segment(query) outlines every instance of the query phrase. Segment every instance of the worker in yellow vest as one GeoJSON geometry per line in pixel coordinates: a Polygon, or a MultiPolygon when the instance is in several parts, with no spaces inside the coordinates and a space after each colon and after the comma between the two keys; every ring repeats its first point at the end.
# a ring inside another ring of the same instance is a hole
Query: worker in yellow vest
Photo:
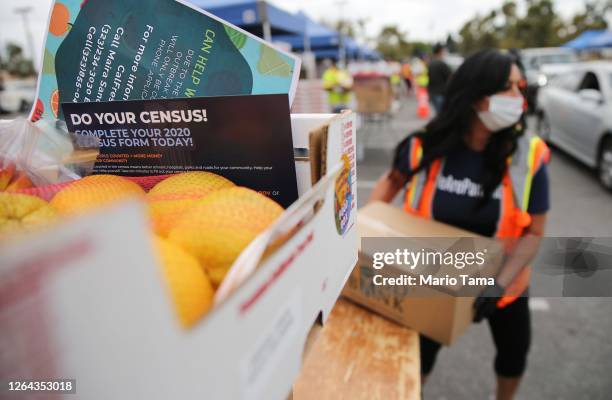
{"type": "Polygon", "coordinates": [[[413,76],[414,76],[414,81],[417,86],[423,88],[427,88],[429,83],[428,68],[422,56],[418,56],[420,57],[415,58],[411,67],[413,76]]]}
{"type": "Polygon", "coordinates": [[[323,62],[326,69],[323,74],[323,87],[328,93],[328,101],[333,113],[338,113],[348,108],[351,98],[351,92],[353,85],[353,79],[349,72],[338,67],[334,61],[327,59],[323,62]]]}
{"type": "MultiPolygon", "coordinates": [[[[527,291],[530,273],[528,265],[537,252],[544,231],[549,202],[547,167],[550,152],[541,138],[526,134],[523,115],[525,102],[520,90],[521,72],[510,56],[494,50],[483,50],[469,57],[451,78],[447,90],[447,105],[420,131],[410,135],[398,145],[391,170],[382,176],[374,187],[370,200],[390,202],[402,188],[406,188],[404,207],[406,212],[446,223],[484,236],[497,237],[506,245],[506,258],[494,284],[486,288],[474,302],[475,321],[488,320],[497,352],[494,365],[497,376],[497,399],[513,399],[526,366],[531,337],[527,291]]],[[[424,381],[431,372],[441,344],[421,335],[421,369],[424,381]]]]}

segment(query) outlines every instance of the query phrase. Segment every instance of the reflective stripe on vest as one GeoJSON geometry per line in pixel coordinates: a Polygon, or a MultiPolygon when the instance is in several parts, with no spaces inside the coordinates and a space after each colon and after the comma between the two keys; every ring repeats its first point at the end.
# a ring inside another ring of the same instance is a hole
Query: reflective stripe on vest
{"type": "MultiPolygon", "coordinates": [[[[509,164],[509,173],[505,175],[503,186],[503,208],[496,234],[498,238],[517,238],[522,236],[524,229],[531,224],[531,216],[527,213],[530,197],[532,180],[542,163],[549,161],[550,151],[544,142],[537,135],[523,140],[519,140],[517,150],[509,164]],[[520,200],[518,209],[515,204],[515,199],[520,200]],[[509,221],[515,220],[514,225],[509,221]]],[[[531,274],[531,267],[527,265],[517,274],[505,290],[504,296],[498,301],[497,306],[501,308],[508,306],[522,295],[528,286],[531,274]]]]}
{"type": "MultiPolygon", "coordinates": [[[[531,224],[531,216],[527,213],[533,177],[543,162],[548,162],[550,154],[547,145],[538,137],[522,137],[517,144],[517,149],[512,157],[508,162],[508,170],[502,180],[501,190],[500,213],[496,230],[495,236],[499,238],[519,238],[523,233],[524,229],[531,224]]],[[[433,199],[435,193],[437,177],[443,167],[442,160],[435,160],[427,170],[421,171],[412,177],[410,184],[405,197],[404,208],[407,212],[427,218],[431,218],[433,199]]],[[[512,303],[524,292],[528,285],[531,272],[529,265],[524,267],[507,287],[504,294],[498,303],[498,307],[502,308],[512,303]]],[[[422,157],[422,141],[416,137],[411,144],[409,164],[412,170],[418,166],[422,157]]]]}
{"type": "MultiPolygon", "coordinates": [[[[417,214],[417,210],[419,209],[420,194],[422,193],[427,177],[427,173],[420,173],[414,175],[411,180],[410,189],[405,193],[407,194],[406,203],[404,209],[410,213],[417,214]]],[[[421,140],[417,138],[414,138],[411,145],[410,154],[409,166],[411,170],[416,169],[422,157],[422,149],[421,140]]]]}

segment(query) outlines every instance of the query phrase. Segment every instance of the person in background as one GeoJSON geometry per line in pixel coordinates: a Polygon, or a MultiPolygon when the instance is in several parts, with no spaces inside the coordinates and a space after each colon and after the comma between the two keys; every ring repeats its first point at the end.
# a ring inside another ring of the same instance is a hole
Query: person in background
{"type": "Polygon", "coordinates": [[[389,64],[389,70],[390,76],[389,80],[395,100],[399,101],[400,95],[400,91],[402,82],[401,69],[401,64],[394,62],[389,64]]]}
{"type": "Polygon", "coordinates": [[[407,90],[408,95],[411,91],[413,86],[412,82],[413,78],[412,70],[409,62],[407,61],[406,61],[402,64],[401,69],[401,75],[403,79],[407,89],[407,90]]]}
{"type": "MultiPolygon", "coordinates": [[[[549,149],[539,137],[526,133],[524,121],[524,99],[520,91],[521,72],[511,56],[495,50],[485,50],[468,57],[450,79],[441,111],[423,129],[410,135],[397,146],[391,169],[378,180],[369,201],[391,202],[402,188],[406,188],[404,207],[406,212],[445,223],[486,236],[498,238],[506,250],[506,257],[493,286],[488,286],[474,302],[475,322],[487,319],[497,352],[494,365],[497,376],[497,400],[513,399],[526,367],[531,338],[530,317],[527,294],[530,272],[528,265],[537,252],[544,231],[549,202],[549,190],[547,168],[549,149]]],[[[421,335],[420,341],[422,375],[424,383],[432,371],[441,344],[421,335]]]]}
{"type": "Polygon", "coordinates": [[[424,55],[419,53],[413,60],[411,67],[412,73],[414,78],[413,80],[418,89],[419,87],[426,89],[429,83],[428,69],[424,59],[425,57],[424,55]]]}
{"type": "Polygon", "coordinates": [[[328,101],[333,113],[338,113],[345,109],[347,109],[351,98],[351,92],[353,84],[353,80],[350,74],[345,70],[337,67],[337,65],[333,60],[325,59],[324,64],[325,70],[322,77],[323,83],[323,87],[328,93],[328,101]]]}
{"type": "Polygon", "coordinates": [[[443,59],[445,48],[440,44],[436,44],[433,49],[432,58],[428,66],[429,80],[428,90],[430,101],[436,113],[439,113],[442,107],[446,86],[452,74],[451,68],[445,63],[443,59]]]}

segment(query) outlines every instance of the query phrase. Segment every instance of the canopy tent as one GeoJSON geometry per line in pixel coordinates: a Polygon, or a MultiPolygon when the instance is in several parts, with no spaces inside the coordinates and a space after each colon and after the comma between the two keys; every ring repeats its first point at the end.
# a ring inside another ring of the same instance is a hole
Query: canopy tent
{"type": "Polygon", "coordinates": [[[584,50],[601,48],[606,47],[612,47],[612,31],[602,30],[587,30],[582,33],[577,37],[570,41],[564,44],[563,47],[571,48],[577,50],[584,50]]]}
{"type": "Polygon", "coordinates": [[[361,58],[370,59],[379,59],[380,55],[376,52],[364,46],[359,45],[355,40],[314,21],[305,14],[300,12],[295,16],[302,19],[305,24],[305,35],[275,35],[272,40],[288,43],[294,52],[312,51],[318,59],[325,58],[340,59],[340,47],[343,46],[347,59],[361,58]]]}
{"type": "Polygon", "coordinates": [[[263,38],[270,41],[273,35],[304,35],[306,28],[304,20],[271,4],[264,0],[191,0],[194,5],[203,9],[218,17],[231,23],[255,35],[263,38]]]}
{"type": "Polygon", "coordinates": [[[360,58],[365,59],[380,59],[380,54],[364,46],[360,45],[351,38],[343,35],[321,24],[317,23],[301,12],[294,14],[285,11],[263,0],[192,0],[193,4],[251,33],[269,41],[282,42],[289,44],[295,52],[312,51],[318,59],[325,58],[340,59],[340,47],[343,46],[347,58],[352,59],[360,58]]]}
{"type": "Polygon", "coordinates": [[[595,48],[608,48],[612,47],[612,31],[605,31],[605,32],[599,35],[595,38],[593,39],[591,43],[594,47],[595,48]]]}

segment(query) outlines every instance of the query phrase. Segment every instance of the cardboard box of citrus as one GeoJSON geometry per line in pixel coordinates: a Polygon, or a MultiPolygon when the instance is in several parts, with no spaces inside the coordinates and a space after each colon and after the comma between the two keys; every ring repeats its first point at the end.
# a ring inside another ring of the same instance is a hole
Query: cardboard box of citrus
{"type": "Polygon", "coordinates": [[[209,172],[186,172],[169,177],[156,184],[147,194],[135,180],[111,175],[93,175],[73,182],[60,189],[48,203],[38,197],[21,194],[0,193],[0,237],[21,230],[52,221],[55,217],[66,217],[83,214],[118,201],[134,198],[145,200],[148,205],[153,240],[160,262],[162,275],[167,283],[168,292],[174,303],[178,320],[183,327],[191,327],[207,313],[213,304],[214,291],[220,284],[235,260],[254,238],[270,226],[284,211],[282,207],[269,198],[252,190],[237,186],[225,178],[209,172]]]}

